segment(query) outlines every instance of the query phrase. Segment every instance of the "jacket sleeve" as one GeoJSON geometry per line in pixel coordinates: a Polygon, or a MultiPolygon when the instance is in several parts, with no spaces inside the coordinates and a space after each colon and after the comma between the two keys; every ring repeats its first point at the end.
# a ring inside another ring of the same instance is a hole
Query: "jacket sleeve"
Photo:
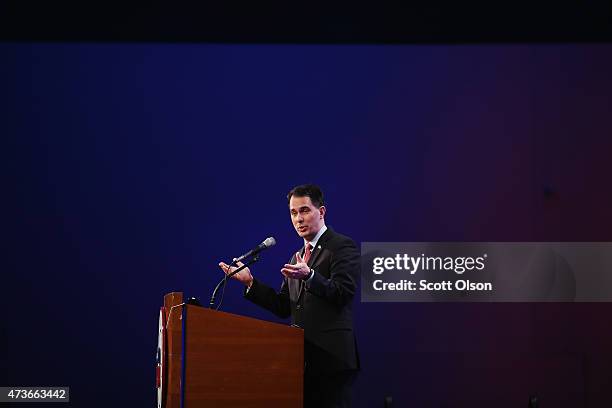
{"type": "Polygon", "coordinates": [[[351,302],[356,290],[360,272],[360,254],[355,244],[352,240],[348,239],[341,243],[339,247],[333,252],[330,265],[330,276],[328,278],[321,274],[316,272],[310,281],[306,283],[306,287],[309,292],[339,306],[344,306],[351,302]]]}
{"type": "Polygon", "coordinates": [[[278,293],[273,289],[256,279],[254,279],[251,288],[247,291],[245,288],[245,298],[262,307],[268,310],[280,318],[288,318],[291,314],[290,301],[287,280],[285,277],[278,293]]]}

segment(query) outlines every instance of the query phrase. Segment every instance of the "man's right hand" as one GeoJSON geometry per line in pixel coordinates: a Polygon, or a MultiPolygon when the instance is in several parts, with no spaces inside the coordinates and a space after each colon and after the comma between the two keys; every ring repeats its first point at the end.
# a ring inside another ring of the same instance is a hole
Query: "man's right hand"
{"type": "MultiPolygon", "coordinates": [[[[250,288],[253,282],[253,278],[248,267],[246,267],[236,274],[231,277],[235,279],[242,283],[246,286],[250,288]]],[[[223,262],[219,262],[219,266],[226,275],[231,273],[239,268],[233,266],[231,267],[223,262]]],[[[242,262],[237,262],[238,267],[244,266],[242,262]]]]}

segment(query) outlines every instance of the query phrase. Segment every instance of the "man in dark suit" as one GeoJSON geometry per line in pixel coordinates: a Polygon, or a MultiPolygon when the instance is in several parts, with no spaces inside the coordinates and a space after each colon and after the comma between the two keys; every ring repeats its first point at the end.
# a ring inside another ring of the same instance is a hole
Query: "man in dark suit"
{"type": "MultiPolygon", "coordinates": [[[[305,358],[304,387],[306,407],[349,407],[351,386],[359,369],[359,361],[352,321],[352,304],[359,277],[360,263],[359,252],[353,240],[332,230],[325,225],[326,208],[321,190],[317,185],[307,184],[293,188],[287,195],[292,223],[299,236],[304,239],[304,245],[281,270],[283,280],[279,293],[252,276],[247,267],[233,277],[246,285],[245,294],[246,298],[283,318],[291,316],[292,324],[304,328],[305,342],[305,358]]],[[[221,262],[220,266],[226,274],[235,269],[221,262]]]]}

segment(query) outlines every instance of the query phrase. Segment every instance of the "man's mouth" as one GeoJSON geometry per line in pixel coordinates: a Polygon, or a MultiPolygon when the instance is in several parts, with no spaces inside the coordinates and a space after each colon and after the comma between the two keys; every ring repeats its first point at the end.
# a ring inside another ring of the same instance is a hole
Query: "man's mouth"
{"type": "Polygon", "coordinates": [[[303,232],[307,230],[307,226],[298,226],[298,230],[299,232],[303,232]]]}

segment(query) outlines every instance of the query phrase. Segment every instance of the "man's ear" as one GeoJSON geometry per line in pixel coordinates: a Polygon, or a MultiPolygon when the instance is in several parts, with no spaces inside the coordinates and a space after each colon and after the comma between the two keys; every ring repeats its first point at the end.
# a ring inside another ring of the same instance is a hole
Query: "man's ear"
{"type": "Polygon", "coordinates": [[[326,212],[326,208],[325,206],[321,206],[319,209],[320,214],[320,218],[323,218],[324,217],[326,212]]]}

